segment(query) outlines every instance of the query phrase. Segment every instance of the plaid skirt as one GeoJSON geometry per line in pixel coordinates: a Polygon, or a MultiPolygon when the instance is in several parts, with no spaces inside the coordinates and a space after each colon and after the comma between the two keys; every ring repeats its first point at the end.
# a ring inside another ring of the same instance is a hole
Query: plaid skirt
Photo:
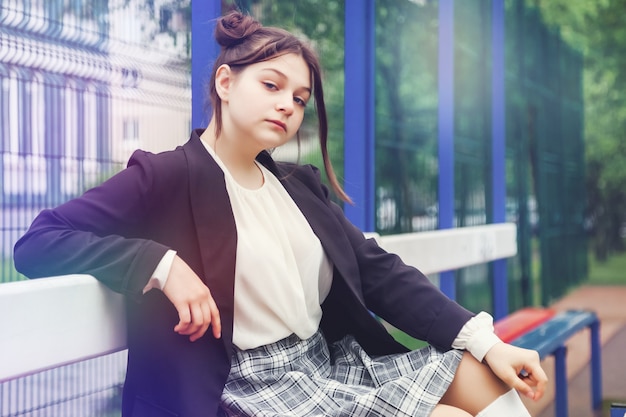
{"type": "Polygon", "coordinates": [[[349,336],[329,346],[320,331],[305,341],[293,335],[272,344],[249,350],[235,350],[230,373],[221,398],[220,415],[241,417],[326,416],[344,417],[353,416],[384,417],[395,416],[428,417],[443,396],[452,380],[462,356],[461,351],[440,352],[430,346],[406,353],[375,357],[370,357],[353,337],[349,336]]]}

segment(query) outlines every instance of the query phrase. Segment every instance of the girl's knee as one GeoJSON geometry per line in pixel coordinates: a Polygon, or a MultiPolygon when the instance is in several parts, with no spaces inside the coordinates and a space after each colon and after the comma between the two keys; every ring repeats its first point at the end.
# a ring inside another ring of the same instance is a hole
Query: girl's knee
{"type": "Polygon", "coordinates": [[[465,384],[468,388],[479,382],[484,388],[483,390],[491,391],[498,396],[506,392],[510,389],[501,379],[496,376],[488,365],[480,362],[476,359],[468,352],[464,352],[464,354],[458,369],[457,372],[458,379],[463,380],[465,384]]]}
{"type": "Polygon", "coordinates": [[[455,407],[461,407],[471,413],[467,415],[476,414],[500,396],[507,392],[510,388],[495,375],[487,365],[479,362],[470,354],[465,352],[457,370],[453,381],[442,399],[442,403],[455,407]],[[480,386],[480,390],[475,388],[480,386]]]}

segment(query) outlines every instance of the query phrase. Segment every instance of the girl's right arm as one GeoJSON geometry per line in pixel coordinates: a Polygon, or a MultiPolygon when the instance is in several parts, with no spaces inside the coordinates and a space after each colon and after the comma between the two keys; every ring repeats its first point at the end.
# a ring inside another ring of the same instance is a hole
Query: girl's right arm
{"type": "MultiPolygon", "coordinates": [[[[149,231],[165,226],[163,216],[152,216],[162,209],[158,196],[172,196],[169,183],[180,187],[182,179],[172,178],[173,171],[169,165],[154,169],[150,154],[139,151],[133,155],[127,168],[101,185],[54,209],[42,211],[33,222],[27,233],[15,245],[15,265],[19,271],[31,278],[71,274],[90,274],[115,291],[138,298],[142,295],[156,268],[169,248],[149,238],[149,231]]],[[[177,254],[171,264],[163,292],[178,311],[179,322],[173,330],[195,341],[203,335],[211,324],[213,335],[218,339],[221,334],[220,319],[216,304],[208,288],[191,268],[177,254]]]]}
{"type": "Polygon", "coordinates": [[[148,238],[142,233],[154,207],[155,192],[153,185],[155,177],[150,159],[145,152],[136,152],[128,167],[102,184],[88,191],[83,195],[53,209],[43,210],[35,219],[27,232],[16,244],[14,255],[16,269],[31,278],[71,274],[91,274],[114,291],[133,296],[140,296],[154,270],[169,248],[148,238]]]}

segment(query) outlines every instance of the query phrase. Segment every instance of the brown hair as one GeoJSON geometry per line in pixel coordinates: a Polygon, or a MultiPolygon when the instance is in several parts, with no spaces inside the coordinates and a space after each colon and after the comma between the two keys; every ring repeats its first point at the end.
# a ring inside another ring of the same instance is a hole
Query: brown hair
{"type": "Polygon", "coordinates": [[[302,57],[308,66],[311,73],[312,87],[318,119],[319,138],[323,161],[327,177],[335,193],[344,201],[353,203],[339,184],[330,161],[327,147],[328,127],[326,110],[324,100],[319,59],[311,47],[306,44],[288,31],[275,27],[265,27],[252,17],[236,11],[221,17],[216,24],[215,37],[221,47],[221,51],[214,64],[209,85],[209,96],[214,113],[216,129],[216,136],[219,137],[222,127],[222,119],[221,100],[216,91],[215,82],[217,69],[222,65],[226,64],[230,66],[232,71],[239,72],[249,65],[271,59],[283,55],[293,53],[302,57]]]}

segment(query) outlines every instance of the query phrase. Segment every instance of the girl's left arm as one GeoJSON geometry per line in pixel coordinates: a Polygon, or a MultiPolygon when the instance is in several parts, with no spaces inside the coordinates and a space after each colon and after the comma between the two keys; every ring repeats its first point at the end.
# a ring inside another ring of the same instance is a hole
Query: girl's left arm
{"type": "MultiPolygon", "coordinates": [[[[398,328],[412,336],[425,341],[440,349],[446,350],[450,348],[463,327],[474,315],[439,291],[419,270],[403,263],[397,255],[385,252],[373,239],[365,239],[362,233],[345,218],[341,209],[337,207],[334,213],[340,218],[353,246],[359,263],[361,284],[367,307],[373,312],[398,328]]],[[[543,396],[547,382],[547,376],[541,366],[537,352],[517,347],[501,342],[493,345],[484,356],[484,361],[500,379],[529,398],[537,400],[543,396]]]]}
{"type": "Polygon", "coordinates": [[[446,296],[422,273],[417,269],[404,263],[396,254],[389,253],[380,247],[374,239],[366,239],[361,231],[348,220],[338,206],[330,202],[333,211],[340,222],[351,243],[359,266],[360,282],[365,302],[368,309],[391,324],[414,337],[428,342],[437,348],[446,350],[451,348],[452,343],[465,323],[474,315],[446,296]]]}

